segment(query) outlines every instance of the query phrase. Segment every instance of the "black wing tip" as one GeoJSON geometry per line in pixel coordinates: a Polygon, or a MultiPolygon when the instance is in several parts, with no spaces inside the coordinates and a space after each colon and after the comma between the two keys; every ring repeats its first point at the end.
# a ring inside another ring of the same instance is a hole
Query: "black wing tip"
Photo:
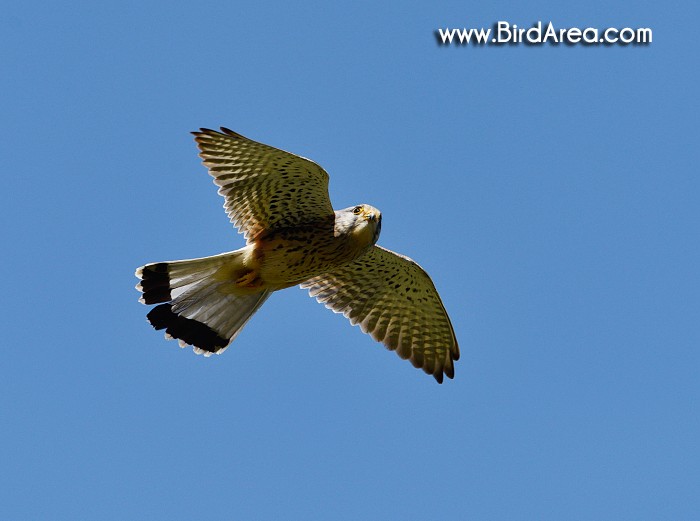
{"type": "Polygon", "coordinates": [[[446,368],[444,369],[438,373],[431,375],[434,377],[438,384],[443,384],[444,376],[447,376],[448,379],[454,379],[454,369],[452,368],[446,368]]]}
{"type": "Polygon", "coordinates": [[[147,317],[152,326],[157,330],[164,330],[167,334],[174,338],[179,339],[195,347],[208,352],[215,353],[226,347],[230,341],[220,336],[217,332],[205,324],[182,316],[172,311],[172,305],[168,303],[154,307],[147,315],[147,317]]]}
{"type": "Polygon", "coordinates": [[[219,131],[204,127],[201,128],[197,131],[193,131],[190,133],[198,139],[202,138],[206,136],[228,136],[241,139],[247,139],[242,135],[226,127],[221,126],[219,131]]]}
{"type": "Polygon", "coordinates": [[[442,384],[445,376],[449,379],[454,379],[455,373],[454,363],[458,358],[457,354],[456,358],[452,352],[448,352],[447,357],[444,364],[436,370],[436,372],[431,374],[439,384],[442,384]]]}
{"type": "Polygon", "coordinates": [[[197,131],[192,131],[191,134],[194,135],[196,140],[199,141],[199,140],[208,136],[212,136],[221,135],[219,132],[211,129],[202,127],[197,131]]]}
{"type": "Polygon", "coordinates": [[[221,125],[220,129],[222,133],[230,136],[245,139],[245,137],[239,133],[236,132],[226,127],[222,126],[221,125]]]}

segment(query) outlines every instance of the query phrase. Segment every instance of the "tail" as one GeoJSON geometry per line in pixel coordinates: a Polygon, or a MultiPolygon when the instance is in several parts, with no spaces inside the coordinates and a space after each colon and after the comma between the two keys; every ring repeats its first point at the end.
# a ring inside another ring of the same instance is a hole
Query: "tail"
{"type": "Polygon", "coordinates": [[[242,262],[244,249],[205,258],[148,264],[137,269],[135,275],[142,281],[135,287],[144,294],[139,300],[145,304],[160,304],[152,309],[146,316],[156,330],[165,330],[166,339],[178,338],[180,346],[192,345],[196,353],[209,356],[213,353],[219,354],[224,351],[270,294],[269,290],[243,295],[232,292],[234,280],[230,276],[242,262]]]}

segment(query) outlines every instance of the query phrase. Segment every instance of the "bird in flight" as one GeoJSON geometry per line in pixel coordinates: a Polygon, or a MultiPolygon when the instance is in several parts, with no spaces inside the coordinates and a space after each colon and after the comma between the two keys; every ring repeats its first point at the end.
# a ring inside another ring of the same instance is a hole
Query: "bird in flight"
{"type": "Polygon", "coordinates": [[[247,322],[273,292],[298,284],[335,313],[341,313],[367,334],[442,383],[444,375],[454,378],[454,361],[459,360],[459,348],[451,322],[432,280],[420,266],[409,258],[376,245],[380,233],[382,218],[380,211],[366,203],[334,211],[328,193],[329,176],[320,166],[310,160],[249,139],[222,126],[221,131],[205,129],[193,133],[202,159],[225,201],[224,206],[233,224],[245,237],[246,245],[238,250],[208,257],[147,264],[135,270],[142,304],[157,304],[146,316],[155,330],[165,330],[166,339],[178,339],[181,347],[191,345],[197,354],[221,354],[241,331],[247,322]]]}

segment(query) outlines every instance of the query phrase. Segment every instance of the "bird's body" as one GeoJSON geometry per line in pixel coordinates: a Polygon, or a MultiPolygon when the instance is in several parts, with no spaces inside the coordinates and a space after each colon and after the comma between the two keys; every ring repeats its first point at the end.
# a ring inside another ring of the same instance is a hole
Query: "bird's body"
{"type": "Polygon", "coordinates": [[[204,258],[148,264],[138,269],[136,275],[142,280],[137,287],[143,294],[141,301],[146,304],[159,304],[147,314],[155,329],[166,329],[166,337],[179,339],[182,346],[189,344],[202,354],[221,353],[237,335],[253,314],[273,292],[297,285],[308,288],[312,296],[335,311],[342,313],[366,332],[441,381],[443,374],[453,377],[453,361],[458,359],[459,351],[452,327],[435,288],[426,273],[410,259],[376,246],[381,228],[381,212],[366,203],[334,212],[327,196],[328,175],[313,162],[253,141],[226,129],[222,133],[203,129],[195,134],[204,160],[226,200],[225,206],[233,222],[246,237],[247,246],[231,252],[204,258]]]}
{"type": "Polygon", "coordinates": [[[297,285],[309,279],[352,261],[364,254],[377,241],[381,222],[381,215],[378,210],[368,205],[358,206],[335,212],[327,218],[317,220],[290,228],[283,228],[264,233],[249,246],[251,262],[255,278],[260,282],[261,287],[276,290],[297,285]]]}

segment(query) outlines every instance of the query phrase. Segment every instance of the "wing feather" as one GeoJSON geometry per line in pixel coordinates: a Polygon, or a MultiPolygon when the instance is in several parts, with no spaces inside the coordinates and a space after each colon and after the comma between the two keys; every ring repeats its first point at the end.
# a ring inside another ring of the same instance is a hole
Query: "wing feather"
{"type": "Polygon", "coordinates": [[[222,126],[221,132],[208,129],[193,132],[203,161],[225,201],[224,206],[232,223],[249,241],[262,231],[283,227],[290,227],[334,214],[328,193],[328,174],[316,163],[304,158],[249,139],[222,126]]]}
{"type": "Polygon", "coordinates": [[[430,277],[419,265],[410,259],[375,245],[365,255],[346,265],[331,272],[313,278],[300,285],[309,290],[309,294],[335,312],[344,314],[354,325],[360,325],[363,331],[417,367],[434,376],[441,383],[444,375],[454,378],[453,361],[459,360],[459,348],[449,317],[430,277]]]}

